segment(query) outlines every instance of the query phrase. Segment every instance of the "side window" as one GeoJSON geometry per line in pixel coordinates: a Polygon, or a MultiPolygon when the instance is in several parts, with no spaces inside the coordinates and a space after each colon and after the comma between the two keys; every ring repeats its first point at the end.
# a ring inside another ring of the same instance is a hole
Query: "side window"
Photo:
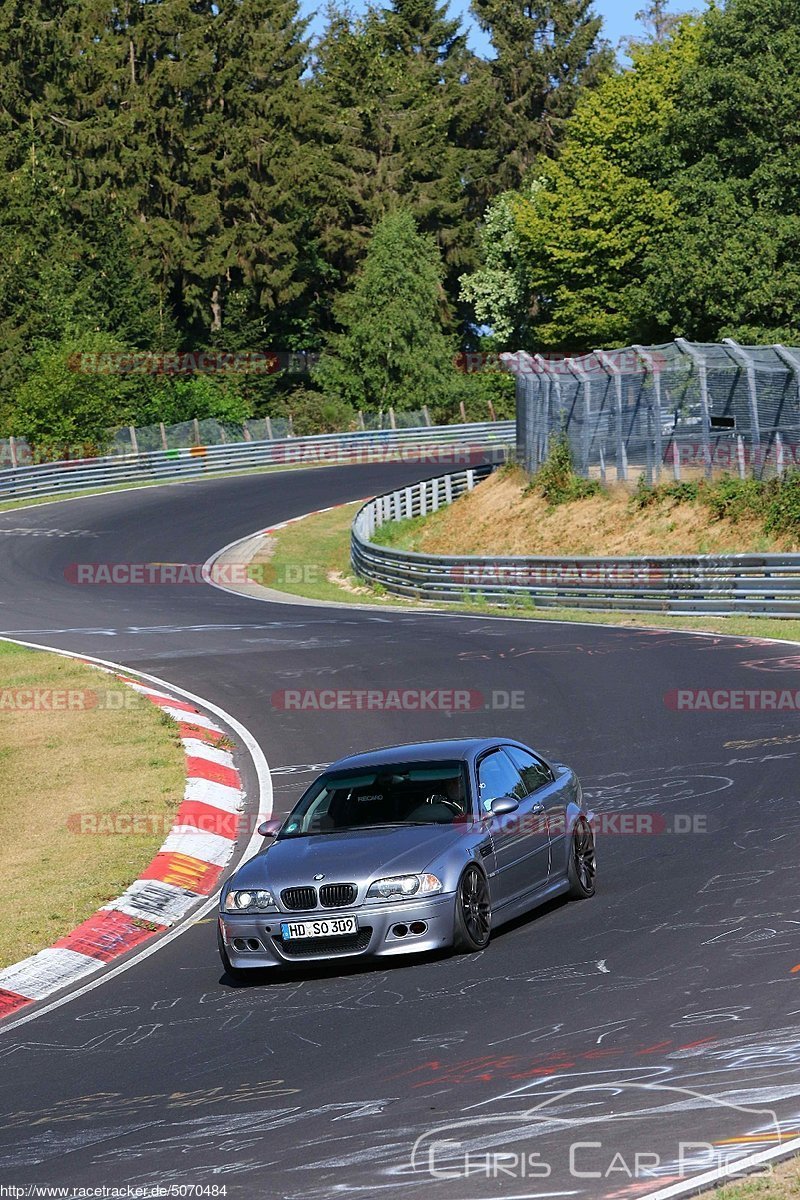
{"type": "Polygon", "coordinates": [[[525,789],[519,772],[510,759],[501,749],[491,752],[478,763],[479,804],[482,811],[488,811],[492,800],[505,795],[512,795],[519,799],[525,795],[525,789]]]}
{"type": "Polygon", "coordinates": [[[514,746],[507,746],[506,752],[519,770],[524,784],[525,794],[529,794],[551,782],[553,778],[552,773],[546,765],[530,753],[514,746]]]}

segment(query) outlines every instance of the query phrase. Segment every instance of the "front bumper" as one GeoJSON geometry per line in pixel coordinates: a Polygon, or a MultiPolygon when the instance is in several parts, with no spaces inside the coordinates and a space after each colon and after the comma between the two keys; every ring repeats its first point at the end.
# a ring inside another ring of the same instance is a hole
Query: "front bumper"
{"type": "Polygon", "coordinates": [[[454,894],[450,893],[423,900],[373,904],[338,910],[317,910],[307,913],[222,913],[218,917],[221,936],[232,966],[238,969],[273,967],[357,957],[381,957],[436,950],[452,945],[454,932],[454,894]],[[307,920],[338,916],[357,916],[359,934],[338,938],[298,939],[286,944],[282,940],[280,928],[282,922],[302,919],[307,920]],[[415,923],[425,925],[424,932],[412,932],[410,927],[415,923]],[[406,927],[405,936],[399,933],[397,926],[406,927]]]}

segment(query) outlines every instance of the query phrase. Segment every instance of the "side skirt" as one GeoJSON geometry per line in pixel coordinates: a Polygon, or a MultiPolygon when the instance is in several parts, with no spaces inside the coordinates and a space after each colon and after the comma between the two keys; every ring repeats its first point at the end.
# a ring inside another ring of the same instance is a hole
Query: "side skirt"
{"type": "Polygon", "coordinates": [[[542,887],[507,902],[492,911],[493,924],[495,928],[519,916],[544,904],[569,890],[569,880],[565,877],[549,882],[542,887]]]}

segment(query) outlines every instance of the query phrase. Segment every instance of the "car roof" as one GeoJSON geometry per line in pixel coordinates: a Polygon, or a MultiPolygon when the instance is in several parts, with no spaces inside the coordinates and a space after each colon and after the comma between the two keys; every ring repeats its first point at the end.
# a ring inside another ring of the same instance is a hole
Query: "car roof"
{"type": "Polygon", "coordinates": [[[516,740],[512,738],[471,738],[436,740],[388,746],[346,756],[330,764],[327,770],[371,767],[400,762],[406,763],[445,760],[471,761],[482,752],[499,744],[514,744],[516,740]]]}

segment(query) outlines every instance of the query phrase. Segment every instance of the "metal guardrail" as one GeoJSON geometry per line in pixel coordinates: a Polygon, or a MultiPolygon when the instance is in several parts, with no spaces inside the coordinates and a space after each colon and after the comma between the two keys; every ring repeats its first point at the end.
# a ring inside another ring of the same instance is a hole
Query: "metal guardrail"
{"type": "Polygon", "coordinates": [[[800,618],[800,554],[747,554],[724,556],[643,557],[639,558],[434,556],[377,545],[371,541],[376,529],[388,521],[427,515],[471,489],[492,470],[491,466],[454,473],[382,495],[364,504],[356,516],[351,529],[351,562],[357,575],[393,594],[438,601],[484,598],[501,605],[528,604],[544,608],[568,607],[588,610],[724,616],[733,615],[800,618]]]}
{"type": "Polygon", "coordinates": [[[41,464],[0,470],[0,501],[44,497],[111,486],[167,480],[194,479],[222,472],[233,472],[272,465],[369,463],[400,458],[421,463],[478,461],[489,451],[513,447],[515,426],[512,420],[392,430],[371,430],[293,438],[280,441],[249,442],[148,452],[144,454],[41,464]]]}

